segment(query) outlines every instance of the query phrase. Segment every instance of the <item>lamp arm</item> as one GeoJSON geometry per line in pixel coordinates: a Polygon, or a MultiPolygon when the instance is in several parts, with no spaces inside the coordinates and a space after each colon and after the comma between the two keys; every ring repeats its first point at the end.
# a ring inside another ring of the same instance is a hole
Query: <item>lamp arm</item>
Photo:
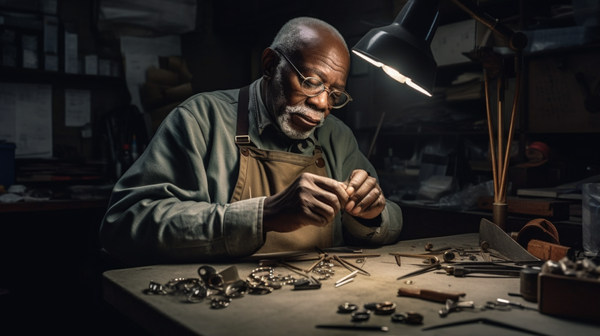
{"type": "Polygon", "coordinates": [[[469,0],[450,0],[456,5],[475,19],[482,23],[505,40],[507,43],[509,48],[516,51],[518,50],[522,50],[526,47],[528,42],[527,37],[523,32],[516,32],[509,28],[498,20],[492,17],[483,11],[483,9],[469,0]]]}

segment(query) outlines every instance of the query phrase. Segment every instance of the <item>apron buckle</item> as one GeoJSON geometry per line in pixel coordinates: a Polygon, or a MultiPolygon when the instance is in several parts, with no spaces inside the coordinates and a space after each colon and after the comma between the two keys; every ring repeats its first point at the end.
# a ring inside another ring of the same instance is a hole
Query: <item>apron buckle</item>
{"type": "Polygon", "coordinates": [[[238,144],[243,145],[247,145],[251,144],[251,141],[249,135],[236,135],[235,138],[235,143],[238,144]]]}

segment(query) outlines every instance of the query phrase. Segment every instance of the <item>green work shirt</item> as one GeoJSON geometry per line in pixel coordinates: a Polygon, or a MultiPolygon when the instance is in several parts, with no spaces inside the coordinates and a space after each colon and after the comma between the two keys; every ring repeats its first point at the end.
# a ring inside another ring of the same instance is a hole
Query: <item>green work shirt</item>
{"type": "MultiPolygon", "coordinates": [[[[262,219],[264,196],[230,203],[239,170],[239,151],[235,142],[239,89],[196,94],[174,109],[164,120],[146,149],[114,186],[108,209],[100,229],[101,245],[112,255],[129,264],[173,263],[178,262],[210,262],[248,256],[257,251],[264,243],[262,219]]],[[[312,154],[316,141],[322,147],[328,176],[339,181],[345,181],[354,169],[363,169],[376,177],[376,171],[360,151],[351,130],[332,114],[326,118],[324,124],[306,140],[291,140],[279,131],[261,99],[259,79],[250,85],[249,118],[249,135],[256,146],[263,149],[312,154]]],[[[376,222],[363,225],[344,211],[336,216],[334,222],[334,246],[342,246],[359,242],[379,245],[395,243],[402,227],[402,212],[397,204],[386,200],[386,206],[376,222]]]]}

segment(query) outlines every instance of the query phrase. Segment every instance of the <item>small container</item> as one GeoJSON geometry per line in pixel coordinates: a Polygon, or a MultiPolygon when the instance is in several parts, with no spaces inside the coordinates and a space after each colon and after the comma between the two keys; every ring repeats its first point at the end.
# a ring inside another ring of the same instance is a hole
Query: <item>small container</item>
{"type": "Polygon", "coordinates": [[[538,276],[542,270],[539,268],[533,268],[529,267],[521,270],[520,275],[520,292],[524,299],[531,302],[538,302],[538,276]]]}

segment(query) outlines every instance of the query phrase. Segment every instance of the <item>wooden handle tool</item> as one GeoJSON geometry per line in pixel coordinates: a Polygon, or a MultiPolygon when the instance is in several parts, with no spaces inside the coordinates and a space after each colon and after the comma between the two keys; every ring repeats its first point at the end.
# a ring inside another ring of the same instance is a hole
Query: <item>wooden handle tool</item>
{"type": "Polygon", "coordinates": [[[414,297],[422,299],[436,302],[445,303],[448,298],[454,301],[458,301],[459,297],[463,297],[467,294],[462,292],[442,291],[426,289],[411,288],[401,287],[398,291],[398,296],[403,296],[414,297]]]}

